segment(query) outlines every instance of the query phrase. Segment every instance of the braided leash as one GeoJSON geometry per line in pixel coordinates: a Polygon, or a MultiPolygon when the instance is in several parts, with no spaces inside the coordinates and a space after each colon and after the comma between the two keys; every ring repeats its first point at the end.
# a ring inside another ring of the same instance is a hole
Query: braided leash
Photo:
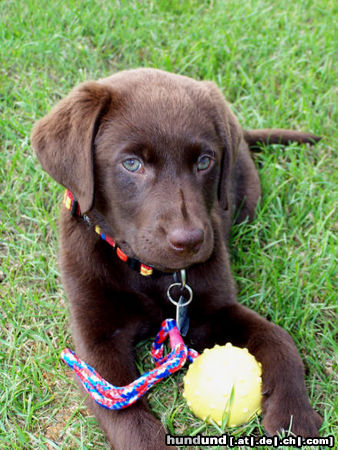
{"type": "Polygon", "coordinates": [[[79,358],[69,349],[62,350],[61,359],[73,370],[80,380],[87,393],[100,405],[108,409],[117,410],[125,408],[133,404],[145,394],[151,387],[178,370],[184,365],[187,359],[191,362],[199,356],[198,352],[186,346],[180,334],[174,319],[166,319],[163,322],[153,344],[151,353],[155,363],[156,367],[150,371],[145,373],[129,385],[121,387],[117,387],[109,383],[105,380],[91,367],[79,358]],[[163,357],[164,349],[164,342],[169,335],[170,340],[171,352],[163,357]]]}

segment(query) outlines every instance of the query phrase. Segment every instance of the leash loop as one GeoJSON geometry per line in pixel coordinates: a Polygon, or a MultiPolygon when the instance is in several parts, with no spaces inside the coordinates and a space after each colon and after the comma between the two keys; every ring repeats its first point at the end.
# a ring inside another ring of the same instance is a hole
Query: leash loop
{"type": "Polygon", "coordinates": [[[152,349],[152,356],[155,362],[156,367],[138,378],[127,386],[119,387],[112,385],[102,378],[93,368],[77,357],[75,353],[68,349],[63,350],[61,354],[61,360],[67,364],[75,373],[80,380],[84,388],[92,399],[101,406],[113,410],[117,410],[125,408],[133,404],[143,396],[151,387],[178,370],[185,364],[186,360],[192,361],[199,355],[195,350],[187,348],[180,334],[174,319],[166,319],[162,324],[159,332],[155,339],[152,349]],[[170,340],[171,352],[164,356],[164,342],[169,335],[170,340]]]}

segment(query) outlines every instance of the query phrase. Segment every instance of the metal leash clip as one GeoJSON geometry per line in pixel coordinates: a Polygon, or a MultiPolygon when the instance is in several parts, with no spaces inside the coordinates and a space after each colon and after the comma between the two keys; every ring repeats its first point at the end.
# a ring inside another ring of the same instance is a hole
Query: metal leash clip
{"type": "Polygon", "coordinates": [[[167,296],[171,303],[176,306],[176,322],[179,330],[182,336],[186,336],[189,326],[188,306],[191,302],[193,297],[193,292],[190,286],[186,282],[186,270],[183,268],[180,272],[180,278],[179,276],[179,272],[175,272],[173,275],[174,279],[174,283],[169,286],[167,290],[167,296]],[[177,302],[172,298],[171,292],[174,287],[180,287],[180,296],[177,302]]]}

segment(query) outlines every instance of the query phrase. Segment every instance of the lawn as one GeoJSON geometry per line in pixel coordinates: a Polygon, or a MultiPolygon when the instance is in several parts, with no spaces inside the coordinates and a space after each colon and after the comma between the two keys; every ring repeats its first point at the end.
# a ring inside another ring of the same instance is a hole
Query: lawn
{"type": "MultiPolygon", "coordinates": [[[[334,330],[335,320],[335,254],[334,250],[335,162],[335,105],[334,38],[336,13],[333,0],[289,0],[207,1],[187,0],[103,1],[74,0],[66,1],[8,0],[0,2],[0,109],[1,113],[0,192],[0,449],[72,449],[109,448],[94,418],[89,415],[68,370],[59,360],[60,350],[71,345],[68,308],[61,283],[57,261],[58,210],[63,191],[41,168],[31,149],[29,137],[33,123],[44,114],[77,83],[111,74],[122,69],[149,66],[217,82],[245,128],[280,127],[307,130],[324,137],[314,148],[292,145],[286,149],[279,146],[265,147],[256,157],[262,182],[263,196],[254,222],[234,227],[231,243],[233,271],[237,282],[239,300],[283,327],[292,335],[306,367],[306,383],[311,402],[324,418],[321,435],[337,435],[335,405],[337,392],[334,330]]],[[[224,432],[193,418],[182,397],[182,375],[177,375],[158,385],[148,397],[154,411],[172,434],[218,434],[224,432]]],[[[261,434],[260,418],[239,429],[224,431],[238,435],[261,434]]],[[[138,364],[141,371],[150,367],[149,342],[139,348],[138,364]]]]}

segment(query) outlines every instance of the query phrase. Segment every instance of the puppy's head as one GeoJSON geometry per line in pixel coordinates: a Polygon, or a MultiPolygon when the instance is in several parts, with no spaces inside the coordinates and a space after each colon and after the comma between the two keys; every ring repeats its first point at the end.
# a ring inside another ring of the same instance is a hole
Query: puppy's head
{"type": "Polygon", "coordinates": [[[189,78],[151,69],[140,69],[120,73],[98,82],[85,83],[76,88],[47,115],[36,124],[32,133],[32,144],[44,169],[61,184],[72,192],[78,200],[83,213],[99,217],[106,232],[112,236],[129,256],[162,270],[177,270],[208,259],[214,249],[213,218],[220,208],[229,208],[230,175],[240,138],[241,131],[237,121],[218,90],[212,83],[195,81],[189,78]]]}

